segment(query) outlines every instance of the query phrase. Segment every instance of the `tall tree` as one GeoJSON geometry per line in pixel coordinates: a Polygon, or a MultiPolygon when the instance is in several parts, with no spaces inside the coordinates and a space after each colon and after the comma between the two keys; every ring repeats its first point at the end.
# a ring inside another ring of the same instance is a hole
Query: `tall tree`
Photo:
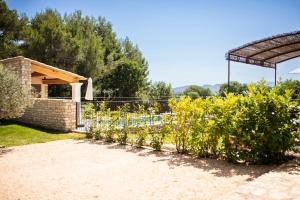
{"type": "Polygon", "coordinates": [[[148,63],[144,57],[136,44],[135,47],[128,37],[126,37],[125,40],[121,41],[122,47],[122,51],[126,58],[132,61],[138,62],[137,63],[140,67],[144,69],[145,73],[148,73],[148,63]]]}
{"type": "Polygon", "coordinates": [[[114,96],[129,97],[133,97],[137,95],[140,90],[144,89],[145,85],[144,86],[145,82],[144,72],[142,68],[135,62],[131,61],[129,61],[125,59],[125,60],[119,62],[114,68],[111,73],[109,73],[102,77],[101,81],[103,90],[111,90],[114,92],[114,96]]]}
{"type": "MultiPolygon", "coordinates": [[[[24,39],[23,49],[26,56],[37,60],[72,72],[76,72],[77,60],[79,52],[80,47],[78,42],[72,37],[70,33],[67,29],[61,16],[57,11],[48,8],[45,12],[37,13],[32,19],[24,39]]],[[[49,90],[49,96],[55,96],[53,97],[64,96],[70,96],[70,86],[66,85],[50,85],[49,90]]]]}
{"type": "Polygon", "coordinates": [[[81,11],[77,11],[72,14],[65,16],[64,19],[66,26],[67,31],[69,32],[71,36],[78,45],[78,53],[76,59],[77,66],[75,66],[76,72],[81,74],[81,75],[94,78],[100,76],[103,70],[104,62],[104,49],[100,38],[95,34],[96,28],[96,23],[95,19],[88,17],[82,17],[81,11]]]}
{"type": "MultiPolygon", "coordinates": [[[[78,45],[79,49],[78,54],[76,58],[76,73],[80,74],[86,77],[92,77],[95,84],[94,85],[95,92],[96,94],[100,93],[100,88],[98,80],[105,70],[104,61],[104,53],[105,49],[102,43],[102,39],[95,33],[97,29],[97,21],[93,18],[87,17],[83,17],[81,11],[77,11],[69,15],[65,15],[64,19],[67,29],[78,45]]],[[[85,88],[85,86],[82,87],[85,88]]]]}
{"type": "Polygon", "coordinates": [[[23,43],[22,38],[24,30],[28,21],[27,17],[25,16],[19,16],[16,11],[17,10],[11,10],[7,7],[6,3],[2,0],[0,0],[0,59],[16,56],[22,54],[22,50],[19,45],[23,43]]]}
{"type": "Polygon", "coordinates": [[[106,67],[104,71],[104,73],[108,72],[115,66],[115,62],[121,59],[122,58],[121,45],[117,38],[116,34],[117,33],[113,32],[112,25],[111,23],[107,21],[104,17],[98,17],[97,21],[96,22],[96,30],[95,32],[98,37],[101,41],[104,49],[104,56],[103,60],[106,67]]]}
{"type": "Polygon", "coordinates": [[[136,95],[142,95],[143,97],[143,94],[147,93],[146,91],[149,85],[149,83],[147,79],[149,73],[148,70],[148,63],[145,58],[144,58],[142,53],[138,47],[137,45],[133,45],[133,43],[128,39],[130,38],[126,37],[125,40],[121,41],[122,48],[122,52],[125,57],[129,60],[133,62],[136,62],[142,73],[141,76],[143,77],[143,81],[140,88],[139,94],[136,95]]]}
{"type": "MultiPolygon", "coordinates": [[[[82,16],[81,11],[76,11],[71,14],[62,16],[57,10],[48,9],[35,15],[28,24],[25,19],[19,17],[16,12],[9,10],[4,2],[0,0],[0,48],[0,57],[4,58],[16,55],[22,52],[27,57],[73,72],[80,74],[86,77],[92,77],[94,81],[95,95],[103,94],[103,90],[111,90],[119,88],[118,96],[137,95],[145,92],[148,82],[147,78],[148,74],[148,64],[138,47],[133,45],[131,41],[127,38],[122,41],[118,39],[116,34],[112,28],[112,24],[102,17],[96,19],[92,17],[82,16]],[[121,79],[128,81],[122,83],[132,86],[123,91],[124,86],[120,85],[120,80],[115,78],[120,76],[122,70],[128,77],[121,79]]],[[[70,86],[66,85],[50,85],[49,90],[49,96],[70,96],[70,86]]]]}
{"type": "Polygon", "coordinates": [[[56,66],[74,72],[75,70],[76,59],[79,51],[79,46],[71,35],[67,30],[63,22],[61,15],[55,10],[47,9],[45,12],[37,13],[31,21],[30,25],[30,29],[27,33],[25,38],[25,42],[23,46],[25,50],[25,55],[32,58],[48,64],[56,66]]]}

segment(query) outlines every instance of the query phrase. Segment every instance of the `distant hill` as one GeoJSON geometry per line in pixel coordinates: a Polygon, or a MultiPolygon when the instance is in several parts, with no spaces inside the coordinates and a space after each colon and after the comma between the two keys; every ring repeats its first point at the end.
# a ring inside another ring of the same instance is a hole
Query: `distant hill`
{"type": "MultiPolygon", "coordinates": [[[[200,87],[208,88],[213,92],[215,93],[218,92],[219,89],[221,84],[215,84],[213,85],[207,84],[203,85],[200,87]]],[[[189,87],[192,85],[187,85],[185,86],[177,87],[173,88],[173,93],[175,94],[179,94],[181,93],[189,87]]]]}
{"type": "Polygon", "coordinates": [[[172,89],[172,92],[175,94],[180,94],[181,93],[189,87],[191,85],[185,85],[187,86],[176,87],[172,89]]]}
{"type": "Polygon", "coordinates": [[[219,91],[221,84],[215,84],[213,85],[207,84],[206,84],[201,87],[208,88],[213,92],[216,93],[219,91]]]}
{"type": "MultiPolygon", "coordinates": [[[[208,84],[205,84],[200,87],[209,88],[213,93],[217,93],[219,91],[221,84],[216,84],[212,85],[208,84]]],[[[173,88],[173,90],[172,90],[174,94],[179,94],[183,92],[189,87],[192,85],[185,85],[187,86],[182,86],[173,88]]],[[[270,81],[266,83],[266,85],[272,87],[274,86],[274,82],[270,82],[270,81]]]]}

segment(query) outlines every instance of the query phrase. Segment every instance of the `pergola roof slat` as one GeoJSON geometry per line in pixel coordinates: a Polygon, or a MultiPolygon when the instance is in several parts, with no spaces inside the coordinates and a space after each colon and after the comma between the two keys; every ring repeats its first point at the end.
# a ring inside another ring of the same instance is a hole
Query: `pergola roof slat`
{"type": "Polygon", "coordinates": [[[266,60],[270,61],[269,60],[277,57],[280,58],[280,56],[285,55],[283,56],[289,57],[287,55],[290,53],[294,53],[298,51],[300,51],[300,48],[295,48],[297,49],[288,50],[290,51],[280,52],[279,54],[279,52],[276,54],[275,55],[264,58],[263,61],[268,61],[266,60]]]}
{"type": "Polygon", "coordinates": [[[300,44],[300,40],[298,41],[295,42],[295,41],[285,44],[282,44],[277,46],[273,46],[269,48],[263,49],[261,51],[257,51],[254,53],[250,55],[249,56],[249,57],[253,57],[262,53],[269,51],[276,50],[278,48],[285,47],[296,44],[300,44]]]}
{"type": "Polygon", "coordinates": [[[270,37],[252,42],[231,50],[226,54],[226,59],[232,61],[240,62],[257,65],[264,67],[268,67],[275,68],[276,64],[298,57],[300,57],[300,31],[296,31],[294,32],[281,34],[270,37]]]}

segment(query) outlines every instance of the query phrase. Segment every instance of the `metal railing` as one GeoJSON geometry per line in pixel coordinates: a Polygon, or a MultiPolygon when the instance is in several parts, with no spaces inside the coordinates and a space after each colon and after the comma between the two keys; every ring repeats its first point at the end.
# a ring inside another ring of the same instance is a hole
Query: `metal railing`
{"type": "Polygon", "coordinates": [[[76,104],[76,117],[77,131],[87,131],[92,126],[98,127],[107,128],[112,125],[117,128],[121,128],[125,126],[132,127],[142,126],[140,125],[147,126],[160,125],[164,115],[169,115],[173,116],[173,113],[170,112],[168,107],[167,100],[163,101],[156,101],[128,100],[126,101],[84,101],[76,104]],[[106,108],[111,113],[115,113],[113,114],[118,116],[113,118],[107,113],[100,112],[101,102],[105,102],[106,108]],[[85,117],[85,110],[87,104],[93,104],[92,117],[85,117]],[[120,113],[119,107],[126,105],[128,109],[125,115],[120,113]],[[155,103],[158,107],[155,113],[148,111],[155,103]],[[137,112],[140,105],[144,106],[145,112],[142,114],[137,112]]]}

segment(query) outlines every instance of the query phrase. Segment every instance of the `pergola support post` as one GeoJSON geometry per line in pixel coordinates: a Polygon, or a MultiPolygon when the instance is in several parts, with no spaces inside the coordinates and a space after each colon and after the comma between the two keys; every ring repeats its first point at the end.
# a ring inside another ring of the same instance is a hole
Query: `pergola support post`
{"type": "Polygon", "coordinates": [[[228,59],[228,93],[230,90],[230,59],[228,59]]]}
{"type": "Polygon", "coordinates": [[[275,81],[274,85],[276,86],[277,82],[277,64],[275,64],[275,69],[274,67],[275,71],[275,81]]]}

